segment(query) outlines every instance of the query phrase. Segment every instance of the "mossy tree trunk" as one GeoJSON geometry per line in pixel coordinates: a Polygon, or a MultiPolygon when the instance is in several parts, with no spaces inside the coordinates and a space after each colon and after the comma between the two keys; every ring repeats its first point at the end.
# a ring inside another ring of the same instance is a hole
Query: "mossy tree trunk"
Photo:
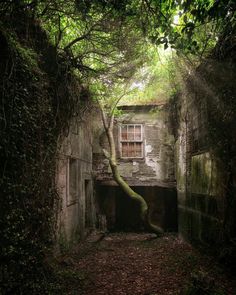
{"type": "Polygon", "coordinates": [[[126,194],[130,198],[139,204],[140,208],[140,217],[146,229],[151,231],[159,235],[163,233],[163,230],[158,226],[153,224],[150,219],[148,205],[144,198],[133,190],[125,180],[121,176],[118,170],[117,162],[116,149],[115,145],[113,129],[114,125],[114,112],[113,110],[111,116],[107,116],[103,108],[101,107],[102,118],[103,124],[108,141],[109,145],[110,152],[104,149],[103,150],[104,154],[109,161],[113,176],[114,179],[120,187],[126,194]]]}

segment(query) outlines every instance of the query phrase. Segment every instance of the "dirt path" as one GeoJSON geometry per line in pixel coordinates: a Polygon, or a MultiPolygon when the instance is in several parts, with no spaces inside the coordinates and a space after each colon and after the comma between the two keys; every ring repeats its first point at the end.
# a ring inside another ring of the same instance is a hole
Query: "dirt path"
{"type": "Polygon", "coordinates": [[[68,286],[65,294],[92,295],[100,294],[109,295],[127,295],[144,294],[148,295],[191,294],[198,294],[231,295],[236,294],[235,283],[232,278],[227,278],[223,271],[217,265],[213,263],[213,259],[201,255],[188,244],[172,235],[168,235],[161,238],[154,239],[150,234],[121,233],[106,235],[102,240],[95,242],[96,237],[92,237],[85,243],[79,245],[71,256],[63,259],[67,262],[68,268],[73,268],[74,273],[79,274],[80,286],[68,286]]]}

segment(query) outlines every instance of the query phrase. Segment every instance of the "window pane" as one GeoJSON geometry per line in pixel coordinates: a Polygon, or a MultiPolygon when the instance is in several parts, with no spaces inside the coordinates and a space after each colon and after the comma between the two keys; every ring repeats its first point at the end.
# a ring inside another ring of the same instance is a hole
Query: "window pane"
{"type": "Polygon", "coordinates": [[[134,125],[128,125],[128,140],[134,140],[134,125]]]}
{"type": "Polygon", "coordinates": [[[127,140],[128,139],[127,130],[127,126],[125,125],[121,127],[121,140],[127,140]]]}
{"type": "Polygon", "coordinates": [[[142,157],[142,143],[140,142],[136,142],[135,145],[135,157],[142,157]]]}
{"type": "Polygon", "coordinates": [[[129,149],[128,153],[129,157],[134,157],[135,155],[135,143],[131,142],[129,144],[129,149]]]}
{"type": "Polygon", "coordinates": [[[135,128],[135,138],[133,139],[137,140],[141,140],[141,126],[140,125],[136,125],[135,128]]]}
{"type": "Polygon", "coordinates": [[[122,143],[121,147],[122,149],[121,153],[122,151],[122,157],[128,157],[128,143],[122,143]]]}
{"type": "Polygon", "coordinates": [[[128,132],[129,132],[133,133],[134,131],[134,125],[128,125],[128,132]]]}

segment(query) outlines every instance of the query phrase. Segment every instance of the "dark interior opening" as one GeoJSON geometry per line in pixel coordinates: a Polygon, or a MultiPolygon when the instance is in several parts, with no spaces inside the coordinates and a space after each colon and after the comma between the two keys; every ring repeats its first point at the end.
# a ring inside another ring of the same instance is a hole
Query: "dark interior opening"
{"type": "MultiPolygon", "coordinates": [[[[123,191],[117,186],[110,186],[98,184],[96,188],[98,201],[101,213],[106,215],[107,219],[107,224],[108,230],[119,231],[119,230],[126,231],[140,231],[144,230],[142,222],[139,216],[139,207],[137,203],[127,197],[123,191]]],[[[152,222],[160,226],[167,232],[178,232],[177,203],[177,194],[175,188],[166,188],[155,186],[136,186],[132,187],[136,192],[142,195],[149,205],[151,218],[152,222]]]]}
{"type": "Polygon", "coordinates": [[[84,182],[85,190],[85,207],[86,205],[85,212],[85,227],[88,228],[92,226],[91,214],[90,213],[92,209],[92,205],[91,184],[91,180],[87,179],[85,179],[85,184],[84,182]]]}

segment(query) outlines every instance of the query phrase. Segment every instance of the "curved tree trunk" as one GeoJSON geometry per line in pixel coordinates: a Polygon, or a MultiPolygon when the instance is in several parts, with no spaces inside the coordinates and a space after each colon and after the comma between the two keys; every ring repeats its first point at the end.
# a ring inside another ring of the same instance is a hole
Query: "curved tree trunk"
{"type": "Polygon", "coordinates": [[[159,227],[153,224],[152,223],[150,219],[149,213],[149,209],[147,203],[142,196],[136,193],[121,176],[118,170],[116,158],[116,151],[113,132],[114,114],[111,115],[109,122],[107,122],[107,119],[105,113],[103,109],[101,109],[104,128],[108,139],[110,151],[110,153],[109,153],[105,150],[103,150],[106,157],[107,158],[108,158],[114,179],[117,183],[127,195],[129,197],[139,204],[140,208],[140,216],[146,228],[151,231],[159,235],[163,233],[163,230],[159,227]]]}

